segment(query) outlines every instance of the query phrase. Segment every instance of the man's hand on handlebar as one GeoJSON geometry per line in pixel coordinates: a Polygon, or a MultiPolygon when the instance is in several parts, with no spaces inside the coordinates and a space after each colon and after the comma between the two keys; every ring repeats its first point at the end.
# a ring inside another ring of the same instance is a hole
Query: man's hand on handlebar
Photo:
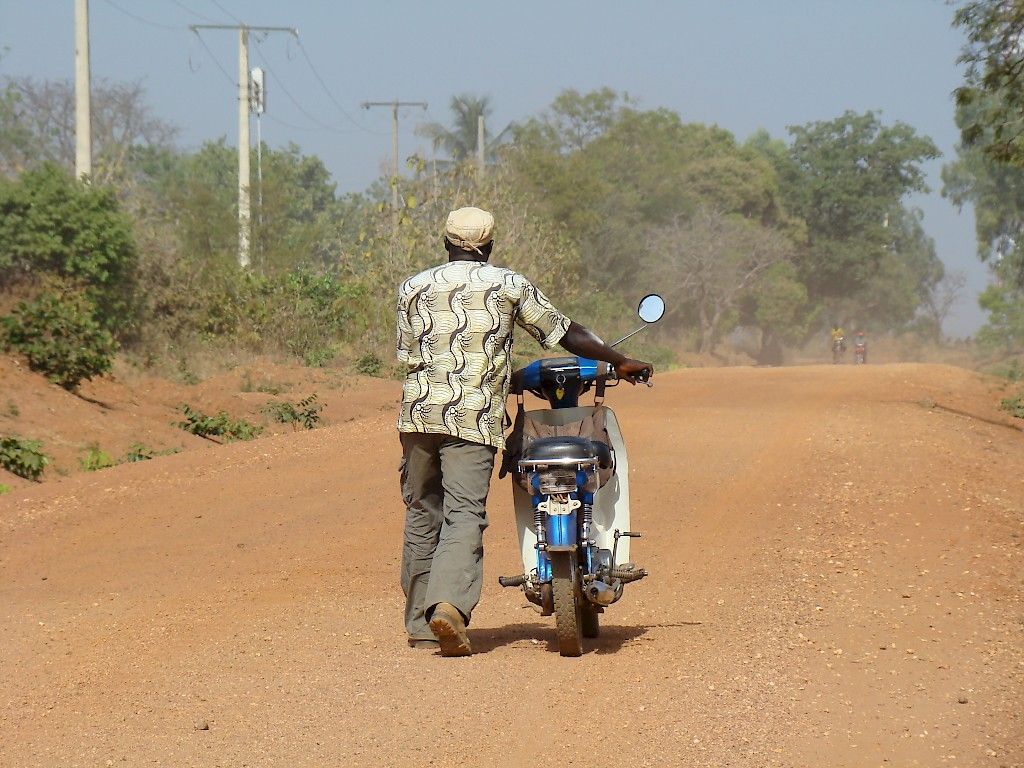
{"type": "Polygon", "coordinates": [[[654,366],[648,363],[627,358],[616,350],[610,347],[588,329],[572,321],[560,343],[563,348],[574,355],[606,362],[614,367],[617,378],[625,380],[633,384],[640,382],[647,383],[654,372],[654,366]]]}
{"type": "Polygon", "coordinates": [[[654,375],[654,367],[652,364],[631,359],[626,359],[615,366],[616,376],[620,379],[627,381],[632,384],[641,383],[649,383],[649,379],[654,375]]]}

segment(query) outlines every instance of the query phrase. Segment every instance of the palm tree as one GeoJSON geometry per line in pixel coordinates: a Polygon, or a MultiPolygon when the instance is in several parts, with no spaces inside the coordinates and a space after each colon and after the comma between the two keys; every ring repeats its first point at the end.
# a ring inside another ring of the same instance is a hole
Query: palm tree
{"type": "MultiPolygon", "coordinates": [[[[436,122],[422,124],[415,129],[418,134],[431,140],[434,150],[443,149],[453,162],[461,162],[475,155],[477,148],[478,118],[482,116],[486,119],[493,113],[489,97],[463,94],[452,97],[449,105],[453,118],[452,127],[448,128],[436,122]]],[[[512,126],[511,122],[498,134],[485,141],[484,153],[486,162],[492,160],[498,146],[505,141],[512,126]]]]}

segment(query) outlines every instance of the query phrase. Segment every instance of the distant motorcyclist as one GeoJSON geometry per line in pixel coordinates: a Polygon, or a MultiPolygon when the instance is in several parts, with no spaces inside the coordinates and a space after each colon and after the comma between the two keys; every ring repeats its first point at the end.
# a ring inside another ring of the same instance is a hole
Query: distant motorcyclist
{"type": "Polygon", "coordinates": [[[866,335],[863,330],[858,330],[855,337],[854,356],[855,364],[866,364],[867,348],[866,335]]]}
{"type": "Polygon", "coordinates": [[[831,335],[831,350],[834,363],[838,363],[842,356],[846,350],[846,342],[845,333],[841,327],[837,324],[832,326],[831,335]]]}

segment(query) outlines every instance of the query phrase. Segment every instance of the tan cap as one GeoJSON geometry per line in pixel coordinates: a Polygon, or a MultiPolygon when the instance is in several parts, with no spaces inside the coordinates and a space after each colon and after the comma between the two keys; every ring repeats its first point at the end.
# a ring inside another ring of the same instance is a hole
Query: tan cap
{"type": "Polygon", "coordinates": [[[471,250],[481,253],[480,248],[492,240],[494,228],[494,217],[490,212],[474,207],[464,207],[450,212],[446,220],[445,234],[450,242],[457,246],[466,250],[471,250]]]}

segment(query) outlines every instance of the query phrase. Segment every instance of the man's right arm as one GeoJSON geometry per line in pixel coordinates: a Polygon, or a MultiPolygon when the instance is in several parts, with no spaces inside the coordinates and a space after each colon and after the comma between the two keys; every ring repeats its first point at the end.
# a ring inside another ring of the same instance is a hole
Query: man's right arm
{"type": "Polygon", "coordinates": [[[589,329],[573,321],[559,343],[565,349],[572,354],[590,359],[600,360],[611,364],[615,369],[618,377],[634,384],[638,381],[645,381],[655,372],[652,364],[628,358],[608,345],[589,329]]]}
{"type": "Polygon", "coordinates": [[[557,310],[538,289],[523,276],[516,274],[514,279],[520,283],[522,292],[515,321],[527,330],[547,349],[557,343],[572,354],[609,363],[615,368],[618,377],[634,384],[638,381],[646,381],[654,372],[654,365],[628,358],[607,345],[595,334],[584,326],[570,320],[557,310]]]}

